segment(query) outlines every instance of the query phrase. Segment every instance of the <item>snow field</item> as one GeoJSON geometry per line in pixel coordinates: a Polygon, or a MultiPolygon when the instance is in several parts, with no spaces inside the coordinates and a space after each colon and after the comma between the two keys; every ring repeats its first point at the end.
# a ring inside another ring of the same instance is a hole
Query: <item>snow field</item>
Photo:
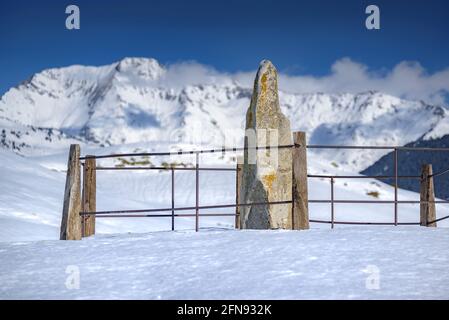
{"type": "Polygon", "coordinates": [[[400,227],[350,227],[332,230],[326,229],[314,229],[306,231],[283,231],[229,230],[207,229],[196,233],[192,231],[156,232],[141,234],[100,235],[80,241],[47,241],[0,243],[0,299],[7,299],[449,299],[448,249],[449,235],[446,228],[400,227]]]}

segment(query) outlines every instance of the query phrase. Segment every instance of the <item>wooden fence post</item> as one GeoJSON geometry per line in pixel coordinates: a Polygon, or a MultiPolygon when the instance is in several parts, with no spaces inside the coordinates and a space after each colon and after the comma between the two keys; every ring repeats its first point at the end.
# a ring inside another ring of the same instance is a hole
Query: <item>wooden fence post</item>
{"type": "Polygon", "coordinates": [[[239,206],[237,205],[241,203],[241,194],[240,190],[243,176],[243,164],[239,163],[239,159],[237,160],[236,173],[236,204],[237,204],[236,208],[235,227],[236,229],[240,229],[240,213],[241,211],[239,206]]]}
{"type": "Polygon", "coordinates": [[[293,198],[292,211],[292,229],[297,230],[302,230],[309,229],[308,200],[307,171],[307,159],[306,136],[306,132],[293,132],[293,140],[294,144],[299,146],[292,148],[292,188],[293,186],[292,194],[293,198]]]}
{"type": "Polygon", "coordinates": [[[420,225],[430,227],[437,227],[436,222],[429,224],[427,223],[436,219],[435,197],[434,192],[434,186],[432,174],[432,164],[424,164],[422,167],[421,181],[420,190],[420,225]]]}
{"type": "Polygon", "coordinates": [[[68,161],[63,208],[60,235],[60,240],[79,240],[82,238],[81,219],[79,214],[81,210],[81,205],[80,166],[80,146],[77,144],[72,144],[70,148],[68,161]]]}
{"type": "MultiPolygon", "coordinates": [[[[96,212],[96,159],[92,156],[87,155],[84,163],[83,176],[83,189],[82,194],[83,212],[96,212]]],[[[88,237],[95,234],[95,215],[84,215],[82,218],[82,231],[83,237],[88,237]]]]}

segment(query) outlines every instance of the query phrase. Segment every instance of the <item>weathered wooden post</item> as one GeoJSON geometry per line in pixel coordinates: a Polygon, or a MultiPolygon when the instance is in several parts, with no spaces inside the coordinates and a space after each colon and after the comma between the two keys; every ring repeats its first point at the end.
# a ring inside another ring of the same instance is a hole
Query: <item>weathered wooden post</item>
{"type": "Polygon", "coordinates": [[[435,222],[429,224],[427,223],[436,220],[436,214],[435,203],[434,186],[432,174],[432,164],[424,164],[422,167],[421,181],[420,190],[420,226],[435,227],[437,226],[436,222],[435,222]]]}
{"type": "Polygon", "coordinates": [[[241,202],[241,195],[240,191],[243,175],[243,164],[238,162],[241,160],[239,158],[238,161],[236,168],[236,209],[235,214],[236,212],[235,223],[235,227],[236,229],[240,229],[240,213],[241,211],[239,206],[238,206],[241,202]]]}
{"type": "MultiPolygon", "coordinates": [[[[95,157],[87,155],[84,163],[83,178],[83,189],[82,194],[83,212],[96,212],[96,161],[95,157]]],[[[95,234],[95,215],[84,215],[82,218],[82,233],[83,237],[88,237],[95,234]]]]}
{"type": "Polygon", "coordinates": [[[79,158],[80,156],[80,147],[77,143],[70,146],[66,179],[64,199],[60,235],[60,240],[79,240],[82,238],[81,221],[80,213],[81,209],[80,162],[79,158]]]}
{"type": "Polygon", "coordinates": [[[306,136],[306,132],[293,132],[293,141],[295,146],[292,150],[292,162],[293,160],[292,168],[293,168],[292,172],[293,178],[292,185],[293,189],[292,193],[293,197],[292,216],[292,229],[299,230],[309,229],[308,200],[307,170],[307,159],[306,136]]]}

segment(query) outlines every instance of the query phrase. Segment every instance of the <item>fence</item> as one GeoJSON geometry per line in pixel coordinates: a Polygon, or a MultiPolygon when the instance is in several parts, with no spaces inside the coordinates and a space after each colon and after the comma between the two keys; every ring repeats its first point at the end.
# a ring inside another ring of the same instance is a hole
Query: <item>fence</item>
{"type": "MultiPolygon", "coordinates": [[[[95,234],[95,218],[140,217],[162,217],[171,218],[171,229],[175,231],[175,217],[195,217],[195,230],[199,231],[199,220],[201,216],[209,217],[214,216],[235,216],[235,227],[239,228],[239,207],[248,206],[292,204],[292,210],[295,210],[295,200],[299,201],[297,192],[292,192],[292,199],[287,201],[279,201],[248,203],[240,203],[239,198],[239,172],[243,168],[240,164],[233,168],[214,168],[200,167],[200,154],[236,152],[247,150],[296,149],[302,147],[297,142],[291,145],[246,147],[167,152],[131,153],[104,155],[88,155],[81,158],[79,146],[73,144],[70,151],[64,202],[63,217],[61,225],[61,239],[77,239],[95,234]],[[171,172],[171,207],[155,208],[128,210],[96,211],[96,172],[102,170],[166,170],[171,172]],[[223,205],[214,205],[200,206],[199,201],[199,171],[228,171],[236,173],[236,199],[235,203],[223,205]],[[146,156],[169,156],[186,154],[195,155],[195,167],[155,166],[123,167],[102,167],[96,166],[96,159],[103,159],[146,156]],[[195,206],[175,207],[175,171],[195,171],[195,206]],[[200,210],[220,208],[234,208],[236,213],[218,213],[202,214],[200,210]],[[80,167],[83,167],[83,190],[80,192],[80,167]],[[178,212],[195,210],[195,214],[178,212]]],[[[330,224],[332,229],[337,224],[368,225],[413,225],[436,226],[436,222],[449,218],[449,215],[438,219],[435,215],[435,203],[449,203],[449,200],[434,200],[433,178],[448,173],[449,169],[433,174],[430,166],[424,167],[422,176],[398,176],[398,152],[402,150],[425,151],[437,151],[448,152],[449,148],[420,148],[393,146],[347,146],[325,145],[307,145],[304,149],[377,149],[392,150],[394,157],[394,174],[389,176],[383,175],[374,176],[346,175],[318,175],[306,174],[306,180],[301,182],[307,184],[307,178],[330,179],[330,200],[314,199],[308,201],[306,193],[306,212],[300,214],[306,217],[308,226],[308,222],[330,224]],[[394,179],[394,200],[336,200],[334,194],[334,183],[336,179],[394,179]],[[363,203],[386,204],[394,204],[394,222],[339,221],[335,220],[335,204],[363,204],[363,203]],[[422,188],[420,201],[407,201],[398,199],[398,179],[420,179],[422,188]],[[419,203],[421,215],[419,222],[398,222],[398,204],[406,204],[419,203]],[[331,207],[331,220],[308,219],[307,203],[329,203],[331,207]]],[[[294,158],[293,162],[298,161],[299,156],[293,151],[294,158]]],[[[295,176],[295,166],[293,166],[293,176],[295,176]]],[[[303,170],[308,171],[305,163],[303,170]]],[[[292,220],[296,214],[292,213],[292,220]]]]}
{"type": "MultiPolygon", "coordinates": [[[[331,200],[309,200],[309,203],[330,203],[331,207],[331,220],[323,220],[309,219],[310,222],[331,224],[332,229],[335,224],[358,225],[426,225],[424,226],[434,225],[439,221],[449,218],[449,215],[438,219],[428,220],[429,214],[422,214],[420,222],[398,222],[398,204],[418,204],[422,205],[426,204],[449,203],[449,200],[438,200],[420,199],[419,201],[403,200],[398,200],[398,179],[419,179],[423,185],[427,180],[440,176],[449,172],[449,168],[435,174],[430,173],[423,176],[429,169],[429,166],[424,166],[422,175],[416,176],[399,176],[398,155],[399,151],[403,151],[408,150],[420,152],[432,151],[443,152],[449,152],[449,148],[404,147],[398,146],[348,146],[326,145],[308,145],[307,149],[360,149],[393,150],[394,175],[308,175],[309,178],[324,178],[330,180],[330,188],[331,200]],[[376,179],[380,180],[389,179],[394,179],[393,188],[394,186],[394,200],[334,200],[334,183],[336,179],[376,179]],[[364,222],[336,221],[334,214],[334,207],[336,203],[345,204],[361,204],[365,203],[378,204],[394,204],[394,222],[364,222]]],[[[422,190],[422,194],[428,192],[428,190],[422,190]]],[[[434,198],[433,189],[430,197],[434,198]]],[[[432,216],[435,216],[435,209],[433,209],[432,216]]]]}

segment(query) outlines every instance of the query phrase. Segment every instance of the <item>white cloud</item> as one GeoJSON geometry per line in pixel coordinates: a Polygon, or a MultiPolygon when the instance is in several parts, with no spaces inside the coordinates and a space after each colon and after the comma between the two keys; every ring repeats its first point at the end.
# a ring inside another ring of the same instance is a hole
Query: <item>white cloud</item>
{"type": "Polygon", "coordinates": [[[287,91],[299,93],[320,91],[328,93],[345,92],[355,93],[370,90],[375,90],[383,92],[403,98],[417,100],[423,100],[430,103],[447,103],[445,96],[449,91],[449,68],[430,74],[418,62],[409,62],[403,61],[398,64],[391,70],[382,70],[372,71],[365,65],[355,62],[348,58],[344,58],[337,61],[332,65],[330,74],[321,77],[305,76],[295,76],[281,75],[280,83],[280,87],[287,91]]]}
{"type": "Polygon", "coordinates": [[[233,75],[217,71],[213,67],[205,65],[193,61],[191,62],[182,62],[169,65],[166,68],[166,72],[164,75],[159,81],[173,87],[183,87],[187,85],[211,83],[223,83],[232,81],[233,75]]]}
{"type": "MultiPolygon", "coordinates": [[[[406,99],[423,100],[429,103],[448,104],[447,97],[449,90],[449,68],[431,73],[427,72],[418,62],[401,61],[391,70],[372,70],[366,65],[354,61],[349,58],[343,58],[338,60],[331,66],[329,74],[322,76],[280,74],[279,86],[281,90],[294,93],[308,93],[313,92],[336,93],[343,92],[356,93],[371,90],[375,90],[406,99]]],[[[175,63],[167,67],[167,73],[162,81],[168,81],[172,84],[182,85],[197,83],[225,83],[231,81],[237,81],[245,87],[251,87],[256,71],[248,72],[240,72],[231,74],[220,72],[211,67],[194,62],[175,63]]]]}

